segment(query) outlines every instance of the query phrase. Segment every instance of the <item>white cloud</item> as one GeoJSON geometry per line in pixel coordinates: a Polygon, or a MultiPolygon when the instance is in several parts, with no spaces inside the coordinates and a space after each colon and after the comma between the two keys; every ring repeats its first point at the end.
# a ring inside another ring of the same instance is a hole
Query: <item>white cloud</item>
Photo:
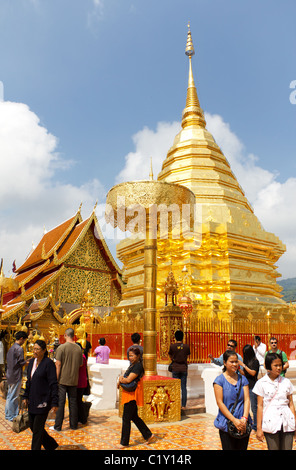
{"type": "MultiPolygon", "coordinates": [[[[291,277],[296,277],[296,219],[292,217],[296,195],[296,178],[290,178],[283,183],[277,181],[278,174],[265,169],[261,167],[259,158],[252,153],[248,153],[245,146],[238,137],[232,131],[229,124],[225,122],[221,116],[205,113],[207,128],[212,134],[230,164],[231,168],[264,228],[279,237],[286,244],[287,252],[278,260],[279,271],[284,278],[291,277]]],[[[125,165],[116,178],[117,182],[148,178],[150,170],[150,156],[153,160],[153,171],[155,179],[160,170],[163,161],[177,134],[181,128],[178,122],[168,123],[160,122],[155,131],[146,127],[133,136],[135,150],[125,156],[125,165]]]]}
{"type": "Polygon", "coordinates": [[[180,123],[176,122],[171,123],[159,122],[155,131],[145,127],[134,135],[132,139],[135,146],[135,151],[126,155],[125,160],[125,165],[122,171],[116,176],[116,183],[135,180],[148,179],[150,174],[151,160],[152,158],[152,167],[155,180],[156,179],[165,158],[168,150],[171,146],[174,138],[180,129],[180,123]]]}
{"type": "Polygon", "coordinates": [[[283,183],[275,181],[263,188],[259,191],[254,205],[254,209],[256,214],[266,228],[270,231],[274,232],[286,245],[286,252],[281,258],[278,263],[280,271],[284,278],[291,277],[296,277],[296,221],[294,215],[295,211],[296,189],[296,178],[290,177],[283,183]]]}
{"type": "Polygon", "coordinates": [[[53,164],[58,162],[58,157],[56,153],[57,143],[57,139],[41,126],[38,117],[25,105],[21,103],[5,102],[0,102],[0,141],[1,163],[1,177],[0,202],[2,207],[11,198],[16,199],[23,198],[27,200],[33,200],[42,189],[43,184],[53,175],[53,164]]]}
{"type": "Polygon", "coordinates": [[[105,192],[100,182],[94,179],[78,187],[70,184],[63,184],[58,181],[57,170],[64,170],[71,163],[61,159],[58,153],[58,140],[41,125],[38,116],[23,103],[5,102],[0,102],[0,164],[1,172],[0,195],[0,258],[4,258],[4,272],[10,276],[13,259],[17,265],[23,262],[31,247],[33,242],[38,243],[42,236],[44,225],[48,230],[75,214],[81,202],[88,215],[91,211],[95,202],[100,196],[103,200],[105,192]]]}

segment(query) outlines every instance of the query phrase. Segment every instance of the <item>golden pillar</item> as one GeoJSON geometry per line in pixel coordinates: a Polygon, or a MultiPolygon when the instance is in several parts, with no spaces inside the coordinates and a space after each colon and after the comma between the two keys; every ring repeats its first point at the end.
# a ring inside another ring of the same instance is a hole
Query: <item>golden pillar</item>
{"type": "Polygon", "coordinates": [[[105,218],[108,222],[124,231],[129,231],[144,236],[144,286],[143,290],[144,316],[144,359],[145,375],[149,376],[156,375],[157,371],[156,338],[157,334],[156,327],[156,299],[157,277],[157,236],[168,237],[172,230],[181,237],[182,233],[192,229],[194,218],[195,196],[189,189],[179,185],[151,180],[122,183],[113,187],[107,194],[105,218]],[[186,215],[186,221],[182,210],[186,215]],[[178,231],[178,222],[180,226],[178,231]]]}
{"type": "Polygon", "coordinates": [[[150,227],[149,214],[146,214],[146,232],[144,250],[144,328],[143,337],[145,346],[143,356],[146,375],[150,376],[157,374],[156,336],[157,338],[156,323],[156,304],[157,258],[157,240],[151,232],[150,227]]]}
{"type": "Polygon", "coordinates": [[[105,218],[108,222],[124,231],[132,232],[137,234],[141,232],[144,237],[144,286],[143,290],[144,316],[144,352],[143,356],[145,373],[144,382],[144,410],[141,411],[146,420],[161,420],[180,419],[180,386],[177,379],[166,378],[157,376],[156,325],[157,251],[157,237],[168,237],[173,231],[176,236],[178,220],[180,225],[180,237],[182,232],[192,228],[194,217],[195,198],[193,193],[188,189],[182,186],[153,180],[122,183],[113,187],[107,194],[105,218]],[[190,214],[186,225],[182,211],[186,205],[186,214],[190,214]]]}

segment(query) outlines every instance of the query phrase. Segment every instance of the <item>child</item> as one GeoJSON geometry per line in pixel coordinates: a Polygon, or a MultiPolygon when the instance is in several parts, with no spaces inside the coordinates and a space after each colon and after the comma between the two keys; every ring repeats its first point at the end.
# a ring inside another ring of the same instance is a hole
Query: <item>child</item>
{"type": "Polygon", "coordinates": [[[259,380],[254,386],[253,391],[257,396],[257,436],[258,440],[263,441],[264,435],[269,450],[292,450],[293,446],[293,438],[296,429],[295,422],[296,422],[295,409],[292,396],[293,392],[293,386],[290,380],[281,375],[283,367],[282,357],[275,353],[267,352],[265,359],[265,367],[267,371],[266,375],[259,380]]]}

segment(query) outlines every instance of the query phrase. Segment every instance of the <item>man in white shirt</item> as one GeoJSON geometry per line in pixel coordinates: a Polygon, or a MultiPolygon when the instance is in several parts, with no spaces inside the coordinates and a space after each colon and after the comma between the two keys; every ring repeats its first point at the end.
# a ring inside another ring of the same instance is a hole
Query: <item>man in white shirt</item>
{"type": "Polygon", "coordinates": [[[255,342],[254,346],[253,346],[256,357],[259,362],[260,366],[264,366],[264,362],[266,350],[266,346],[265,344],[261,342],[261,337],[256,335],[254,338],[254,342],[255,342]]]}

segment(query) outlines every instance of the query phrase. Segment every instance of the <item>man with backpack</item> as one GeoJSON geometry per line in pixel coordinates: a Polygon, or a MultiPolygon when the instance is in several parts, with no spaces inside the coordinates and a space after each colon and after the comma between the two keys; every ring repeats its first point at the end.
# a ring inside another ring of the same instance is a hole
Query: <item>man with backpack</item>
{"type": "Polygon", "coordinates": [[[276,353],[277,354],[281,357],[283,365],[283,367],[282,371],[280,375],[283,376],[285,376],[286,372],[289,367],[289,364],[287,356],[285,352],[278,349],[278,343],[276,338],[275,337],[271,337],[269,342],[270,344],[270,348],[271,348],[268,352],[276,353]]]}

